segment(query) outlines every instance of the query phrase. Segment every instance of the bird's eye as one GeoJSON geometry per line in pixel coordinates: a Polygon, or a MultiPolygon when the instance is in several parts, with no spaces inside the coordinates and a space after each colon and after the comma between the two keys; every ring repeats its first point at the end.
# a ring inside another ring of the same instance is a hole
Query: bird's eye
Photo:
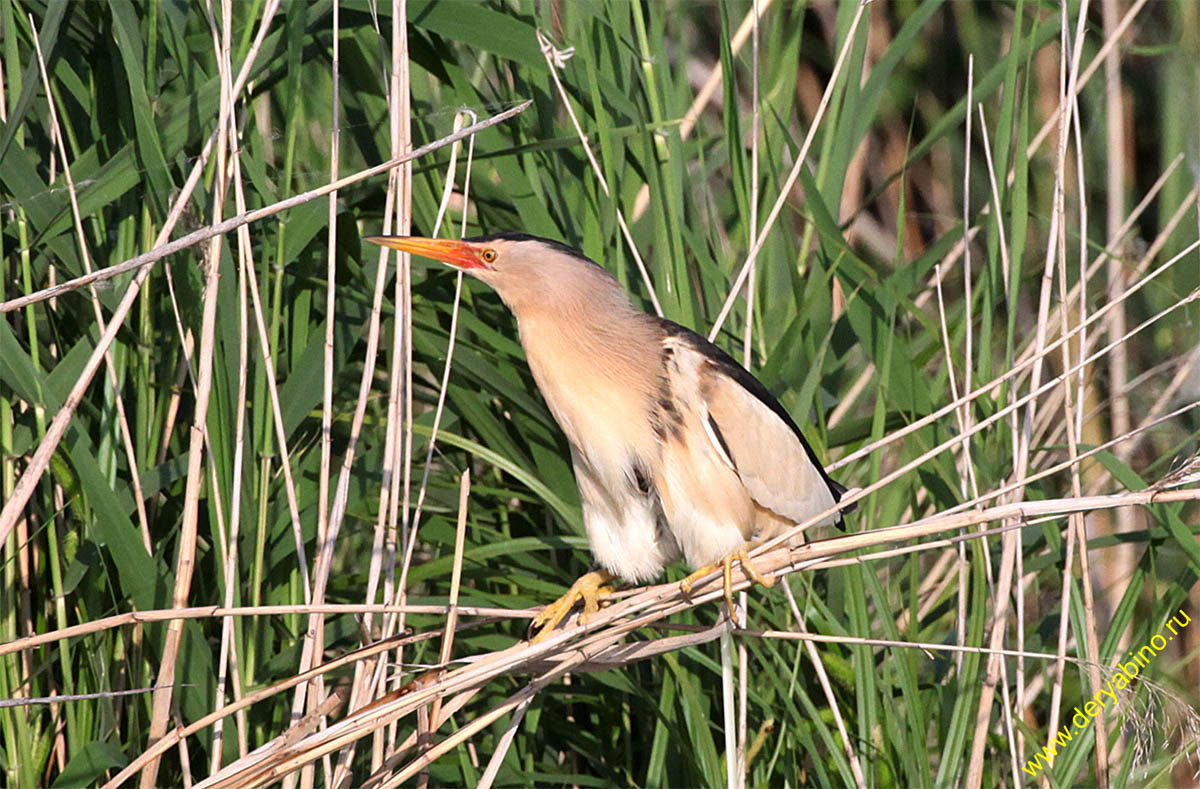
{"type": "Polygon", "coordinates": [[[481,259],[486,263],[493,263],[497,258],[496,250],[488,248],[483,250],[480,254],[481,259]]]}

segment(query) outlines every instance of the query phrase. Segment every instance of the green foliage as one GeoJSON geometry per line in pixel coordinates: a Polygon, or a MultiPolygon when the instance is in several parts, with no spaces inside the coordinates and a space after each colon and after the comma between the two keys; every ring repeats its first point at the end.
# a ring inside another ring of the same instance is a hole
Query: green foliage
{"type": "MultiPolygon", "coordinates": [[[[912,0],[869,6],[795,189],[759,254],[748,347],[751,365],[829,463],[912,423],[1013,367],[1036,337],[1042,268],[1052,226],[1056,132],[1032,152],[1029,144],[1058,103],[1059,10],[1021,0],[983,4],[912,0]],[[964,168],[969,162],[970,294],[962,257],[964,168]],[[987,126],[966,99],[968,57],[987,126]],[[942,278],[944,320],[930,283],[942,278]]],[[[452,207],[441,234],[466,217],[468,233],[515,229],[566,241],[605,264],[649,310],[651,301],[616,219],[623,211],[666,316],[707,333],[748,250],[790,171],[854,18],[854,4],[774,3],[759,30],[758,171],[752,167],[751,43],[730,44],[751,3],[410,0],[407,6],[414,145],[450,134],[459,107],[485,116],[531,98],[529,111],[475,136],[469,205],[452,207]],[[538,28],[575,53],[559,73],[613,195],[600,188],[534,38],[538,28]],[[689,136],[680,127],[699,86],[715,68],[724,81],[689,136]]],[[[93,269],[112,266],[149,249],[219,116],[220,77],[204,3],[0,1],[5,120],[0,125],[0,302],[85,273],[34,47],[30,13],[46,59],[93,269]]],[[[157,263],[4,549],[0,618],[4,642],[121,613],[170,607],[182,518],[194,391],[180,330],[200,334],[205,276],[202,246],[157,263]],[[117,406],[121,394],[149,527],[144,535],[117,406]]],[[[412,568],[408,602],[443,603],[449,594],[460,473],[473,471],[461,603],[518,609],[548,601],[590,565],[565,442],[533,386],[509,313],[491,291],[469,280],[412,568]]],[[[1089,210],[1084,248],[1111,252],[1131,285],[1197,239],[1195,199],[1148,269],[1134,267],[1194,187],[1198,12],[1189,0],[1150,4],[1121,42],[1124,117],[1137,134],[1118,152],[1106,142],[1104,69],[1081,90],[1083,193],[1067,165],[1066,286],[1080,282],[1080,209],[1089,210]],[[1113,240],[1105,226],[1106,169],[1123,168],[1122,220],[1179,153],[1186,158],[1126,239],[1113,240]]],[[[497,776],[503,785],[721,785],[725,777],[719,657],[715,641],[608,673],[579,675],[538,695],[497,776]]],[[[237,251],[230,233],[221,251],[208,452],[191,605],[252,605],[303,603],[303,587],[258,333],[251,320],[242,367],[237,251]],[[238,573],[226,579],[221,561],[240,499],[238,573]],[[238,414],[247,426],[237,468],[238,414]]],[[[852,746],[871,785],[951,785],[965,782],[987,657],[853,643],[817,645],[852,746]]],[[[937,547],[790,577],[808,630],[827,636],[988,645],[1001,547],[995,537],[967,544],[962,582],[937,547]]],[[[328,209],[320,199],[248,227],[308,559],[317,554],[328,209]]],[[[236,107],[247,208],[258,208],[330,180],[332,5],[287,2],[272,23],[236,107]]],[[[102,334],[85,288],[6,313],[0,321],[0,498],[7,500],[102,334]]],[[[749,733],[766,732],[748,770],[749,785],[852,785],[856,779],[827,695],[799,641],[750,639],[749,733]]],[[[1068,614],[1078,656],[1095,616],[1104,660],[1119,658],[1121,632],[1140,645],[1194,594],[1199,566],[1195,502],[1150,505],[1131,534],[1092,533],[1092,564],[1122,544],[1136,551],[1126,578],[1105,579],[1095,612],[1086,611],[1077,569],[1068,614]]],[[[111,774],[144,751],[152,712],[148,695],[0,709],[5,784],[81,785],[111,774]]],[[[30,697],[149,688],[156,682],[166,626],[106,628],[0,657],[0,697],[30,697]]],[[[347,449],[366,350],[378,252],[358,239],[383,228],[384,177],[338,193],[331,476],[347,449]]],[[[389,157],[390,6],[349,0],[339,3],[341,172],[347,175],[389,157]]],[[[383,466],[398,305],[389,301],[326,600],[363,603],[384,478],[402,470],[383,466]]],[[[850,531],[914,521],[1010,483],[1017,460],[1007,417],[970,438],[971,482],[957,453],[943,452],[859,503],[850,531]]],[[[1173,311],[1128,341],[1128,391],[1111,388],[1107,356],[1087,368],[1081,452],[1111,439],[1110,397],[1124,398],[1138,426],[1198,344],[1195,303],[1173,311]]],[[[410,499],[416,501],[450,337],[453,273],[416,261],[412,285],[414,431],[410,499]]],[[[1085,492],[1144,489],[1196,451],[1200,423],[1195,408],[1079,465],[1085,492]]],[[[1023,650],[1057,650],[1067,520],[1057,517],[1020,532],[1026,578],[1023,650]]],[[[1031,388],[1024,375],[837,471],[838,480],[862,488],[1001,409],[1031,388]]],[[[233,619],[242,695],[295,674],[307,619],[294,614],[233,619]]],[[[176,689],[179,718],[190,723],[213,709],[223,620],[195,619],[185,625],[176,689]]],[[[1158,718],[1146,763],[1129,746],[1109,774],[1131,784],[1168,777],[1196,742],[1158,718]]],[[[1200,287],[1195,249],[1125,303],[1128,327],[1137,326],[1200,287]]],[[[1042,394],[1029,455],[1032,472],[1068,458],[1059,388],[1042,394]]],[[[433,232],[450,150],[416,161],[411,186],[413,232],[433,232]]],[[[474,785],[504,733],[503,721],[474,738],[481,765],[462,746],[431,766],[434,784],[474,785]]],[[[1032,752],[1046,742],[1054,662],[1028,658],[1023,671],[1043,689],[1014,723],[1032,752]]],[[[1158,659],[1152,676],[1194,707],[1197,630],[1186,648],[1158,659]]],[[[248,709],[245,734],[252,749],[286,730],[291,696],[282,693],[248,709]]],[[[1095,739],[1076,738],[1047,774],[1055,785],[1095,781],[1095,739]]],[[[468,628],[455,639],[456,657],[501,648],[524,636],[523,620],[468,628]]],[[[992,710],[983,782],[1016,783],[1000,701],[992,710]]],[[[784,592],[751,592],[751,628],[796,630],[784,592]]],[[[209,223],[216,201],[214,156],[174,236],[209,223]]],[[[234,65],[246,59],[264,3],[233,2],[234,65]]],[[[746,303],[737,301],[717,340],[739,358],[747,350],[746,303]]],[[[361,645],[353,618],[328,617],[325,653],[340,654],[361,645]]],[[[1026,500],[1071,497],[1071,477],[1064,471],[1033,483],[1026,500]]],[[[211,728],[188,741],[193,776],[207,775],[214,745],[211,728]]],[[[494,682],[463,712],[495,706],[524,683],[518,676],[494,682]]],[[[126,273],[93,291],[107,322],[132,277],[126,273]]],[[[1099,9],[1090,10],[1082,48],[1085,68],[1106,39],[1099,9]]],[[[1086,669],[1067,668],[1064,710],[1089,694],[1086,669]]],[[[1103,269],[1086,284],[1087,315],[1110,301],[1103,269]]],[[[413,664],[437,663],[436,639],[403,654],[413,664]]],[[[158,781],[179,785],[184,767],[172,749],[158,781]]],[[[712,624],[715,605],[677,616],[683,624],[712,624]]],[[[443,617],[411,615],[414,632],[440,630],[443,617]]],[[[227,720],[223,763],[237,757],[235,722],[227,720]]],[[[1170,406],[1200,397],[1185,381],[1170,406]]],[[[1063,370],[1054,350],[1042,381],[1063,370]]],[[[361,745],[355,777],[371,771],[361,745]]],[[[1087,338],[1115,339],[1094,323],[1087,338]]]]}

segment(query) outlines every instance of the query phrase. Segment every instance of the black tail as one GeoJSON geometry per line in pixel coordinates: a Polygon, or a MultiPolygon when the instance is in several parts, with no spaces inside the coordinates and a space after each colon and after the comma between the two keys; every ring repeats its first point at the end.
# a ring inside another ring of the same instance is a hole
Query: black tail
{"type": "MultiPolygon", "coordinates": [[[[828,479],[830,489],[836,501],[840,502],[843,496],[848,491],[847,487],[831,479],[828,479]]],[[[842,513],[854,512],[857,508],[857,502],[845,506],[841,510],[842,513]]]]}

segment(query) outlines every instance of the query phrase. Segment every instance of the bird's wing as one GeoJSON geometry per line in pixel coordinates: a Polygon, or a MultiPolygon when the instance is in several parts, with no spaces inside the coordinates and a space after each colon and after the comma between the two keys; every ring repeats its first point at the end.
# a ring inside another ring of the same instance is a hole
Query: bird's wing
{"type": "MultiPolygon", "coordinates": [[[[802,522],[831,507],[846,489],[828,477],[794,421],[762,384],[727,354],[698,335],[683,328],[685,342],[704,359],[698,370],[700,394],[707,410],[705,432],[724,458],[734,469],[756,503],[794,522],[802,522]]],[[[838,523],[841,515],[832,515],[826,523],[838,523]]]]}

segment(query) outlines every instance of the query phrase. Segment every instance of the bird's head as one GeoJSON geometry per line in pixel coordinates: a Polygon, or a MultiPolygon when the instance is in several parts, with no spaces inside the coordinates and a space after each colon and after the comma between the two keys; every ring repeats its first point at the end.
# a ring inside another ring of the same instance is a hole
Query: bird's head
{"type": "Polygon", "coordinates": [[[523,310],[581,299],[599,299],[603,301],[615,297],[625,302],[626,296],[614,278],[580,252],[559,242],[519,233],[499,233],[460,240],[402,236],[368,236],[364,240],[412,254],[437,260],[478,278],[492,287],[519,317],[523,310]]]}

